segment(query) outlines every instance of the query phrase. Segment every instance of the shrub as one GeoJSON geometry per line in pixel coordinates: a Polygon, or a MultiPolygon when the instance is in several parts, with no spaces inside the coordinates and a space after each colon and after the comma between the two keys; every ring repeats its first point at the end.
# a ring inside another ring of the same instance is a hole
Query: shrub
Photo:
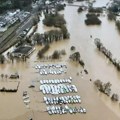
{"type": "Polygon", "coordinates": [[[60,58],[60,54],[57,50],[53,52],[55,53],[52,54],[52,59],[59,59],[60,58]]]}

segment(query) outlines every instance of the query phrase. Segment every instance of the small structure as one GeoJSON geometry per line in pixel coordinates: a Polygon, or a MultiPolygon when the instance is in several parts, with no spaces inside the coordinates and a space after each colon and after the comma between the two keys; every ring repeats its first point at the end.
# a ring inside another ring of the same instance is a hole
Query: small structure
{"type": "Polygon", "coordinates": [[[13,51],[13,56],[18,57],[26,56],[26,57],[30,55],[35,49],[34,47],[27,45],[23,45],[25,46],[21,46],[17,48],[13,51]]]}
{"type": "Polygon", "coordinates": [[[11,74],[10,79],[19,79],[19,76],[16,72],[15,74],[11,74]]]}
{"type": "Polygon", "coordinates": [[[20,82],[16,82],[14,81],[10,82],[6,81],[8,82],[0,82],[0,92],[13,92],[14,93],[18,91],[19,86],[20,82]]]}

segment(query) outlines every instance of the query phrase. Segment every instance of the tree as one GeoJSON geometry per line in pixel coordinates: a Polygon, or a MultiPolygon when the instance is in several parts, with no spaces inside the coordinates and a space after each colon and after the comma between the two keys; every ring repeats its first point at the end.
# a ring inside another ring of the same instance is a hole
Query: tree
{"type": "Polygon", "coordinates": [[[57,4],[56,9],[58,11],[64,10],[65,5],[59,4],[57,4]]]}
{"type": "Polygon", "coordinates": [[[82,12],[83,10],[82,6],[81,8],[80,6],[77,11],[78,11],[78,13],[82,12]]]}
{"type": "Polygon", "coordinates": [[[11,2],[13,6],[13,8],[22,8],[27,6],[31,4],[32,2],[32,0],[11,0],[11,2]]]}
{"type": "Polygon", "coordinates": [[[60,27],[65,24],[66,24],[66,22],[62,15],[61,15],[57,13],[55,15],[51,13],[49,14],[45,14],[45,19],[43,20],[43,24],[47,26],[51,26],[60,27]]]}
{"type": "Polygon", "coordinates": [[[80,59],[80,53],[78,52],[73,53],[72,56],[71,54],[69,58],[73,60],[74,61],[78,61],[79,63],[80,59]]]}
{"type": "Polygon", "coordinates": [[[63,35],[63,39],[68,39],[70,36],[66,27],[67,26],[62,25],[61,28],[62,33],[63,35]]]}
{"type": "Polygon", "coordinates": [[[71,46],[71,51],[74,51],[75,50],[75,46],[71,46]]]}
{"type": "Polygon", "coordinates": [[[107,9],[111,12],[112,12],[116,13],[119,12],[119,7],[120,3],[112,3],[112,5],[107,9]]]}
{"type": "MultiPolygon", "coordinates": [[[[33,0],[0,0],[0,13],[2,13],[6,11],[7,10],[9,10],[14,9],[12,10],[17,9],[21,9],[30,8],[33,0]]],[[[35,1],[36,1],[37,0],[35,0],[35,1]]]]}
{"type": "Polygon", "coordinates": [[[37,33],[35,33],[33,37],[33,40],[38,42],[39,41],[41,40],[41,34],[37,33]]]}
{"type": "Polygon", "coordinates": [[[60,54],[57,50],[53,52],[55,53],[52,54],[52,59],[59,59],[60,58],[60,54]]]}
{"type": "Polygon", "coordinates": [[[99,89],[101,88],[102,83],[99,79],[94,82],[95,86],[99,89]]]}
{"type": "Polygon", "coordinates": [[[3,56],[1,53],[0,58],[0,63],[3,64],[4,64],[5,60],[4,54],[3,56]]]}
{"type": "Polygon", "coordinates": [[[8,77],[8,75],[6,73],[5,76],[6,80],[8,77]]]}
{"type": "Polygon", "coordinates": [[[61,51],[61,55],[66,55],[66,51],[64,49],[62,50],[61,51]]]}
{"type": "Polygon", "coordinates": [[[4,75],[5,74],[1,74],[1,78],[3,79],[4,75]]]}
{"type": "Polygon", "coordinates": [[[111,87],[110,89],[111,85],[111,83],[109,82],[103,84],[100,80],[96,80],[94,83],[97,88],[100,92],[102,92],[107,95],[109,96],[111,91],[111,87]]]}
{"type": "Polygon", "coordinates": [[[116,26],[118,30],[119,32],[120,30],[120,21],[118,19],[116,22],[116,26]]]}
{"type": "Polygon", "coordinates": [[[43,47],[40,51],[39,49],[37,56],[40,58],[43,58],[44,56],[44,54],[50,47],[48,44],[44,46],[44,49],[43,47]]]}
{"type": "Polygon", "coordinates": [[[107,14],[108,20],[112,21],[113,19],[115,22],[116,18],[116,17],[113,12],[108,12],[108,16],[107,14]]]}
{"type": "Polygon", "coordinates": [[[96,14],[88,14],[86,15],[87,19],[85,20],[85,24],[88,25],[100,25],[102,22],[101,21],[96,14]]]}
{"type": "Polygon", "coordinates": [[[12,53],[10,53],[10,59],[12,62],[13,64],[14,60],[14,57],[12,53]]]}
{"type": "Polygon", "coordinates": [[[84,61],[83,60],[79,60],[80,65],[84,67],[85,65],[84,61]]]}
{"type": "Polygon", "coordinates": [[[37,24],[39,21],[39,16],[38,15],[34,15],[34,17],[32,19],[33,26],[37,25],[37,24]]]}
{"type": "Polygon", "coordinates": [[[73,3],[73,0],[68,0],[68,3],[73,3]]]}
{"type": "Polygon", "coordinates": [[[111,96],[111,100],[114,101],[119,101],[119,97],[117,93],[116,95],[115,93],[111,96]]]}
{"type": "Polygon", "coordinates": [[[103,45],[100,40],[101,39],[96,38],[94,41],[98,49],[100,50],[103,45]]]}
{"type": "Polygon", "coordinates": [[[94,13],[102,13],[103,11],[103,9],[98,7],[99,8],[95,8],[91,7],[89,8],[89,12],[94,13]]]}

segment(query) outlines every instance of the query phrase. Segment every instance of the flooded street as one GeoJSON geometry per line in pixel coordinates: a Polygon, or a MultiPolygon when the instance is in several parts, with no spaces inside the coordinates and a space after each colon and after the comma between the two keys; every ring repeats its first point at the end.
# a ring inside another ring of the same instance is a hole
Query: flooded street
{"type": "MultiPolygon", "coordinates": [[[[116,93],[120,95],[120,73],[116,69],[103,54],[98,51],[94,43],[94,38],[100,38],[104,46],[111,51],[115,58],[120,59],[120,55],[119,51],[120,45],[120,35],[117,30],[114,22],[109,22],[106,16],[101,15],[100,18],[102,22],[101,26],[86,26],[84,22],[86,16],[87,10],[79,14],[77,12],[77,7],[70,6],[66,6],[65,10],[60,13],[65,15],[64,16],[67,23],[67,27],[70,34],[70,40],[61,41],[57,42],[53,42],[50,46],[50,50],[44,55],[50,55],[56,50],[61,50],[65,48],[67,55],[62,57],[61,61],[57,62],[56,63],[66,63],[68,67],[67,73],[60,76],[42,76],[37,73],[33,67],[37,64],[44,64],[55,63],[54,61],[50,61],[44,62],[37,60],[37,53],[41,46],[36,46],[36,50],[34,52],[26,62],[14,62],[13,64],[9,61],[4,65],[0,65],[0,73],[8,74],[9,75],[18,72],[20,76],[20,86],[17,93],[0,93],[0,100],[1,98],[0,104],[1,108],[0,115],[0,120],[27,120],[32,117],[36,120],[42,119],[43,120],[67,120],[65,119],[74,120],[79,120],[77,119],[86,120],[120,120],[120,108],[118,103],[113,103],[110,98],[103,94],[96,91],[94,87],[93,82],[94,80],[99,79],[104,82],[110,81],[112,85],[111,90],[112,88],[112,93],[116,93]],[[47,106],[43,102],[43,94],[39,90],[39,84],[40,86],[39,80],[42,79],[64,78],[72,75],[74,82],[78,89],[78,93],[82,98],[82,105],[88,110],[86,115],[77,114],[73,115],[67,114],[69,115],[56,115],[52,116],[48,115],[45,111],[47,106]],[[72,64],[69,60],[69,55],[71,54],[70,47],[75,45],[76,51],[80,51],[81,57],[85,63],[85,68],[89,71],[89,75],[83,74],[83,78],[81,75],[77,76],[76,73],[79,72],[79,73],[84,69],[77,64],[72,64]],[[24,90],[27,90],[29,94],[31,102],[30,103],[30,109],[27,109],[23,102],[22,95],[24,90]],[[36,86],[34,90],[27,87],[33,82],[36,86]],[[93,80],[92,82],[89,81],[90,77],[93,80]],[[92,38],[89,36],[92,35],[92,38]]],[[[49,30],[54,29],[54,27],[50,28],[46,27],[42,24],[42,17],[40,23],[38,24],[38,28],[37,32],[42,33],[49,30]]],[[[100,1],[102,0],[96,0],[95,6],[104,6],[109,0],[100,1]]],[[[0,81],[5,82],[9,81],[3,80],[0,77],[0,81]]]]}

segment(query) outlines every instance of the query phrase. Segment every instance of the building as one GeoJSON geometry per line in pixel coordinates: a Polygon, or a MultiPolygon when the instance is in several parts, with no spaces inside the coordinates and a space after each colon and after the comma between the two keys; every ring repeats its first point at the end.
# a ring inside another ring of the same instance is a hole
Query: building
{"type": "Polygon", "coordinates": [[[13,56],[16,57],[28,56],[36,49],[34,47],[27,45],[23,45],[25,46],[21,46],[17,48],[13,51],[13,56]]]}

